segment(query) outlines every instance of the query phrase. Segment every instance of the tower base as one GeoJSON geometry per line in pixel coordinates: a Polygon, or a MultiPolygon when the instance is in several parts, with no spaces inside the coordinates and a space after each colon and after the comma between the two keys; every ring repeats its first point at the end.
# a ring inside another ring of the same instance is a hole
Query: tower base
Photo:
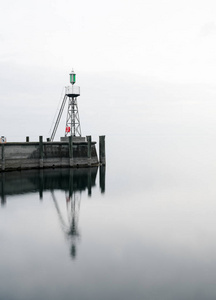
{"type": "MultiPolygon", "coordinates": [[[[73,142],[86,142],[86,138],[84,137],[77,136],[73,136],[72,138],[73,142]]],[[[60,137],[60,141],[63,142],[68,142],[69,140],[69,136],[65,137],[60,137]]]]}

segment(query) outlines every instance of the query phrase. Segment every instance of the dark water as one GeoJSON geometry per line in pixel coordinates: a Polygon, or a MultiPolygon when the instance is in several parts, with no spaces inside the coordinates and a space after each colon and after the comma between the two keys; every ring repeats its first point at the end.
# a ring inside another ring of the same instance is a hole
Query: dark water
{"type": "Polygon", "coordinates": [[[39,171],[25,171],[0,174],[1,207],[0,212],[0,299],[8,300],[65,299],[87,300],[112,299],[158,300],[181,299],[216,299],[216,293],[216,168],[216,146],[212,138],[182,137],[161,137],[147,137],[141,140],[137,137],[131,142],[127,139],[118,144],[118,136],[107,142],[107,168],[77,169],[55,169],[39,171]],[[113,145],[117,145],[117,151],[113,145]]]}

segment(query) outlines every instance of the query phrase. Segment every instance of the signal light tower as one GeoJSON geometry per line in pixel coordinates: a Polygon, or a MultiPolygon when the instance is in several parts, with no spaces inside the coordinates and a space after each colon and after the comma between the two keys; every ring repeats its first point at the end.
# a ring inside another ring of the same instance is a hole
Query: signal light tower
{"type": "Polygon", "coordinates": [[[79,117],[77,101],[77,97],[80,96],[80,87],[74,85],[76,81],[76,75],[73,70],[70,74],[70,80],[71,86],[67,87],[66,88],[66,95],[69,99],[68,104],[68,108],[66,122],[65,136],[70,136],[68,135],[75,136],[81,136],[81,130],[79,117]]]}
{"type": "Polygon", "coordinates": [[[53,141],[60,121],[65,105],[67,98],[68,100],[68,108],[66,122],[65,133],[65,137],[72,136],[77,137],[81,137],[81,129],[79,115],[77,101],[77,97],[80,96],[80,87],[75,85],[76,79],[76,75],[73,70],[70,74],[70,80],[71,86],[67,86],[65,89],[65,94],[58,114],[53,130],[50,140],[53,141]]]}

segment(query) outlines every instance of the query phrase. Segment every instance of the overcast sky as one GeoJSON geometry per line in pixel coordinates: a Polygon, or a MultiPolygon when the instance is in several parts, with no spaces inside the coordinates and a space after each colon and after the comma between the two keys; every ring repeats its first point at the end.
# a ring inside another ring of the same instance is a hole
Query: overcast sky
{"type": "MultiPolygon", "coordinates": [[[[216,126],[215,116],[216,112],[216,18],[216,2],[212,0],[127,0],[93,1],[41,0],[34,1],[28,0],[1,0],[0,13],[0,100],[1,106],[0,135],[5,135],[14,140],[25,139],[26,135],[37,137],[42,134],[47,138],[58,104],[61,100],[63,87],[69,84],[69,73],[73,67],[77,75],[77,83],[81,88],[81,96],[78,100],[83,135],[92,134],[155,134],[163,132],[178,133],[194,130],[214,133],[216,126]]],[[[63,135],[65,119],[61,129],[63,135]]]]}

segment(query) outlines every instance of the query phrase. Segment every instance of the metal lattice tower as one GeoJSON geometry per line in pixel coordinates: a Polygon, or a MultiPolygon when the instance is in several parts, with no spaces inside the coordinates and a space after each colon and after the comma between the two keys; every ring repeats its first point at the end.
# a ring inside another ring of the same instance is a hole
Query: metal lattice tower
{"type": "Polygon", "coordinates": [[[53,141],[60,121],[65,105],[67,98],[68,100],[68,108],[66,121],[65,136],[65,137],[72,136],[81,136],[81,129],[79,115],[77,101],[77,97],[80,96],[80,87],[75,85],[74,85],[76,81],[76,75],[73,70],[70,74],[70,80],[71,86],[67,86],[65,89],[65,95],[62,102],[54,127],[50,140],[53,141]]]}
{"type": "Polygon", "coordinates": [[[68,105],[68,109],[66,121],[66,125],[65,136],[70,136],[68,135],[75,136],[81,136],[81,130],[79,116],[77,101],[77,98],[80,94],[80,89],[79,87],[74,85],[76,81],[76,75],[73,70],[70,74],[70,82],[72,86],[66,88],[66,93],[65,93],[68,97],[69,98],[68,105]]]}

